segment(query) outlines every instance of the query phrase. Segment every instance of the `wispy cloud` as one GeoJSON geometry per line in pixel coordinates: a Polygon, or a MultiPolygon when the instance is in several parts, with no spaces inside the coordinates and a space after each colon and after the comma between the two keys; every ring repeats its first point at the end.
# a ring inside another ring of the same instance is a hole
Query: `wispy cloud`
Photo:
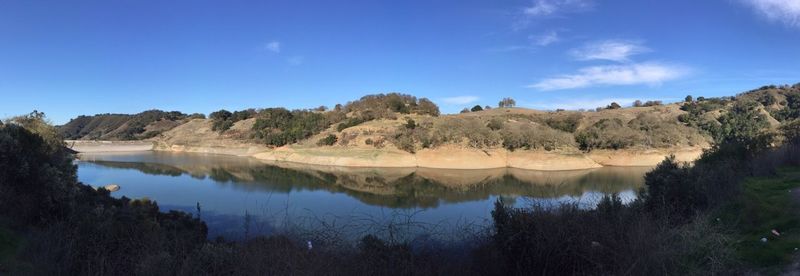
{"type": "Polygon", "coordinates": [[[589,0],[535,0],[532,5],[524,8],[523,10],[523,14],[530,17],[546,17],[569,13],[573,13],[587,10],[593,6],[593,1],[589,0]]]}
{"type": "Polygon", "coordinates": [[[538,45],[539,46],[547,46],[554,43],[558,42],[561,40],[557,31],[552,30],[550,31],[545,33],[537,36],[531,36],[530,38],[534,44],[538,45]]]}
{"type": "Polygon", "coordinates": [[[740,0],[743,2],[751,6],[761,15],[771,21],[777,21],[792,27],[800,28],[800,0],[740,0]]]}
{"type": "Polygon", "coordinates": [[[304,63],[305,59],[303,56],[294,56],[287,58],[287,64],[295,66],[300,65],[304,63]]]}
{"type": "Polygon", "coordinates": [[[533,0],[530,6],[523,7],[521,10],[516,13],[518,17],[513,25],[513,29],[518,30],[528,27],[532,22],[549,18],[555,18],[564,17],[565,15],[588,11],[592,9],[594,5],[594,0],[533,0]]]}
{"type": "Polygon", "coordinates": [[[606,40],[589,43],[580,48],[574,49],[569,53],[577,59],[585,61],[592,60],[605,60],[619,62],[624,62],[629,61],[629,57],[650,51],[650,49],[642,45],[641,42],[620,40],[606,40]]]}
{"type": "Polygon", "coordinates": [[[686,75],[689,71],[687,68],[680,66],[656,63],[638,63],[636,64],[597,66],[587,67],[580,69],[578,73],[557,76],[544,79],[527,87],[544,91],[559,90],[581,88],[600,85],[637,85],[642,84],[653,85],[657,85],[663,82],[676,79],[686,75]]]}
{"type": "Polygon", "coordinates": [[[280,53],[281,49],[281,43],[278,41],[272,41],[265,44],[264,47],[265,50],[270,51],[276,53],[280,53]]]}
{"type": "Polygon", "coordinates": [[[456,105],[462,105],[471,103],[475,102],[480,98],[476,96],[457,96],[455,97],[451,97],[443,98],[442,101],[443,102],[447,104],[456,105]]]}

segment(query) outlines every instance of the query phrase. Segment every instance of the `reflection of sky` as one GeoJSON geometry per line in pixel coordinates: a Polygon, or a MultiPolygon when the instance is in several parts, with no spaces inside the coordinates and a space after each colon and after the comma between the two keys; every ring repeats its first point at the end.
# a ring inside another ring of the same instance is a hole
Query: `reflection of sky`
{"type": "MultiPolygon", "coordinates": [[[[208,177],[194,178],[186,174],[175,176],[146,174],[137,170],[114,168],[86,162],[79,162],[79,180],[89,185],[100,186],[113,183],[121,186],[121,190],[112,194],[117,197],[148,198],[155,201],[165,209],[183,210],[195,214],[195,206],[199,202],[202,208],[202,216],[208,223],[211,237],[218,235],[234,237],[244,232],[245,213],[251,217],[251,233],[268,233],[286,225],[311,228],[331,225],[347,229],[351,232],[367,231],[372,232],[389,231],[383,226],[413,222],[414,227],[430,232],[448,233],[472,224],[483,225],[488,222],[494,202],[500,197],[512,200],[515,207],[524,207],[532,204],[553,205],[565,202],[578,203],[581,208],[594,208],[604,193],[586,190],[579,196],[555,196],[550,198],[494,195],[473,200],[450,202],[440,199],[434,208],[391,208],[368,204],[343,192],[333,192],[323,189],[292,189],[288,192],[271,192],[264,190],[243,189],[239,186],[217,182],[208,177]]],[[[636,198],[635,191],[627,190],[619,194],[625,204],[636,198]]]]}

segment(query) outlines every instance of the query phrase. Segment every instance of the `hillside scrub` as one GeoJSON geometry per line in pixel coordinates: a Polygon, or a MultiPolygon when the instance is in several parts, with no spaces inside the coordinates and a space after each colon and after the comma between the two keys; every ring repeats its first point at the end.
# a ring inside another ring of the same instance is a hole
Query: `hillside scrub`
{"type": "Polygon", "coordinates": [[[533,123],[509,123],[505,125],[500,133],[503,147],[511,151],[518,149],[532,150],[539,149],[550,151],[560,148],[564,148],[575,147],[576,144],[571,134],[544,126],[533,123]]]}
{"type": "Polygon", "coordinates": [[[168,130],[182,123],[191,117],[189,115],[175,111],[167,112],[159,110],[149,110],[134,115],[120,114],[100,114],[92,116],[80,116],[71,120],[66,124],[59,127],[59,131],[65,139],[119,140],[139,140],[146,136],[152,137],[154,134],[147,134],[147,130],[154,131],[161,131],[168,130]],[[169,122],[166,124],[162,124],[157,128],[158,122],[169,122]]]}
{"type": "Polygon", "coordinates": [[[231,128],[236,122],[252,118],[256,116],[258,112],[254,109],[248,109],[240,111],[236,111],[232,113],[228,111],[223,109],[212,113],[208,116],[212,121],[212,131],[224,132],[231,128]]]}
{"type": "MultiPolygon", "coordinates": [[[[379,127],[370,135],[373,140],[380,138],[408,151],[451,145],[480,149],[494,148],[523,149],[558,149],[573,150],[668,149],[678,147],[704,147],[727,131],[725,127],[729,111],[744,102],[764,115],[773,132],[779,127],[773,117],[782,124],[786,125],[797,119],[800,113],[800,89],[796,86],[766,86],[733,97],[691,98],[679,103],[665,105],[657,101],[639,102],[637,108],[626,108],[616,105],[609,110],[602,109],[598,112],[567,111],[543,112],[513,108],[515,101],[509,98],[501,100],[503,108],[494,110],[481,108],[485,111],[440,116],[438,107],[428,99],[397,93],[368,95],[344,105],[336,105],[333,109],[319,108],[304,110],[289,110],[282,108],[250,109],[232,112],[221,110],[210,115],[212,130],[222,133],[241,120],[251,119],[255,125],[249,130],[237,129],[236,133],[227,133],[221,138],[277,146],[297,144],[326,131],[332,126],[339,132],[377,120],[372,126],[379,127]],[[419,131],[392,130],[397,123],[404,123],[407,116],[419,121],[419,131]],[[503,131],[508,124],[525,126],[524,131],[520,129],[503,131]],[[571,135],[571,140],[564,133],[571,135]]],[[[149,139],[169,136],[169,130],[198,116],[172,112],[150,111],[135,115],[108,114],[90,117],[82,116],[59,128],[60,132],[70,139],[149,139]]],[[[317,141],[306,141],[310,146],[317,141]]],[[[347,142],[347,146],[358,146],[347,142]]]]}
{"type": "Polygon", "coordinates": [[[291,111],[281,108],[268,108],[260,111],[256,116],[256,121],[252,128],[255,133],[254,137],[271,146],[282,146],[288,144],[292,144],[316,134],[330,126],[324,115],[316,112],[305,110],[295,110],[291,111]]]}

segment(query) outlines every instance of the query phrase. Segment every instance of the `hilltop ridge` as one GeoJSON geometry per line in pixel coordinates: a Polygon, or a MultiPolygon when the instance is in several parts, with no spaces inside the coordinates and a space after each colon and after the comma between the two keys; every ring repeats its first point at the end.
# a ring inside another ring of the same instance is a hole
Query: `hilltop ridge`
{"type": "MultiPolygon", "coordinates": [[[[625,109],[616,103],[591,111],[544,111],[513,107],[513,103],[501,102],[502,108],[483,108],[458,114],[441,115],[437,106],[427,99],[396,93],[371,95],[330,109],[324,107],[302,110],[289,110],[282,108],[249,109],[233,112],[222,110],[213,113],[207,118],[186,115],[151,120],[141,128],[147,130],[127,136],[154,142],[156,150],[202,152],[248,156],[275,161],[289,161],[322,165],[404,167],[480,168],[511,167],[552,170],[612,166],[653,165],[668,155],[675,154],[683,161],[691,161],[726,132],[727,112],[732,108],[755,109],[771,132],[800,118],[800,84],[792,86],[766,86],[733,96],[713,98],[689,97],[683,102],[664,104],[659,102],[637,103],[625,109]]],[[[66,136],[79,139],[118,138],[112,131],[98,136],[98,130],[83,127],[84,136],[66,136]]],[[[75,121],[87,120],[80,117],[59,128],[62,132],[75,131],[75,121]]]]}

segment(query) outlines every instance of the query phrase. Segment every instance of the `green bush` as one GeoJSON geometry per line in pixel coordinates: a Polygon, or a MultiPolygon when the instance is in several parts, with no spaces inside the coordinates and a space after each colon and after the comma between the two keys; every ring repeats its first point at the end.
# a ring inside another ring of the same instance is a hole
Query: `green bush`
{"type": "Polygon", "coordinates": [[[413,119],[407,118],[406,123],[405,125],[404,125],[406,129],[410,129],[412,130],[416,128],[416,123],[413,119]]]}
{"type": "Polygon", "coordinates": [[[368,121],[367,119],[360,117],[356,117],[354,118],[350,118],[343,122],[338,124],[337,127],[337,131],[340,132],[350,127],[356,126],[368,121]]]}
{"type": "Polygon", "coordinates": [[[503,147],[511,151],[518,149],[524,149],[528,150],[535,149],[543,149],[549,151],[559,148],[575,146],[573,136],[567,133],[546,127],[529,123],[517,123],[515,124],[507,124],[505,128],[500,132],[503,147]]]}
{"type": "Polygon", "coordinates": [[[488,128],[492,130],[499,130],[503,129],[504,125],[504,120],[500,118],[492,118],[487,125],[488,128]]]}
{"type": "Polygon", "coordinates": [[[566,116],[562,115],[554,115],[547,118],[544,122],[551,128],[559,130],[570,133],[574,133],[577,129],[583,116],[582,114],[578,113],[572,113],[566,116]]]}
{"type": "Polygon", "coordinates": [[[327,128],[330,124],[322,114],[305,110],[297,110],[291,111],[281,108],[269,108],[260,111],[255,122],[252,129],[255,133],[255,137],[262,140],[266,144],[272,146],[281,146],[293,143],[309,137],[318,133],[327,128]]]}
{"type": "Polygon", "coordinates": [[[576,134],[575,138],[581,149],[589,151],[593,149],[624,149],[635,145],[643,139],[638,131],[634,131],[626,126],[620,119],[615,118],[613,119],[602,119],[591,126],[583,130],[576,134]]]}
{"type": "Polygon", "coordinates": [[[334,145],[337,141],[338,139],[336,135],[330,134],[325,137],[318,140],[317,145],[320,146],[330,146],[334,145]]]}

